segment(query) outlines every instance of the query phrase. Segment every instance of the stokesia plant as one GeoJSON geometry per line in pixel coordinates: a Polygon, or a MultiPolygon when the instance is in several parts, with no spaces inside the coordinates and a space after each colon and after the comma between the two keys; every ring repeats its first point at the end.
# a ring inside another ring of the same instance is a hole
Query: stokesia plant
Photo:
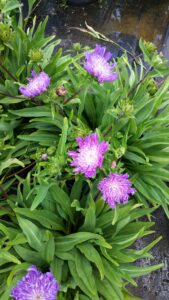
{"type": "MultiPolygon", "coordinates": [[[[132,265],[137,259],[151,257],[148,252],[161,238],[155,240],[145,248],[137,250],[131,246],[136,240],[154,232],[149,228],[154,224],[150,222],[137,220],[143,216],[152,213],[153,209],[145,209],[131,200],[126,205],[120,205],[113,209],[97,195],[97,183],[82,176],[78,176],[72,180],[61,177],[57,182],[53,179],[39,182],[39,176],[32,182],[30,173],[26,179],[19,178],[18,194],[10,193],[8,200],[8,211],[6,205],[2,211],[8,219],[3,219],[0,226],[2,247],[0,253],[2,259],[0,279],[1,299],[9,299],[11,294],[15,299],[25,282],[25,271],[29,268],[27,277],[31,283],[31,289],[24,288],[24,300],[30,299],[33,291],[36,297],[40,294],[39,299],[51,299],[42,297],[46,285],[41,286],[41,281],[45,282],[46,274],[53,274],[60,285],[60,289],[57,295],[58,300],[64,299],[68,300],[75,299],[117,299],[137,299],[127,292],[126,286],[128,282],[136,286],[134,278],[155,270],[163,265],[157,265],[141,268],[132,265]],[[35,275],[34,279],[30,278],[32,265],[36,265],[43,270],[44,275],[35,275]],[[40,284],[35,286],[36,280],[40,284]]],[[[51,298],[58,288],[54,280],[51,288],[51,298]]],[[[35,167],[33,173],[35,174],[35,167]]]]}
{"type": "MultiPolygon", "coordinates": [[[[4,14],[6,29],[8,33],[8,42],[3,43],[0,54],[3,59],[1,64],[0,95],[1,114],[0,127],[1,148],[0,159],[1,222],[0,227],[0,296],[2,300],[20,297],[38,297],[43,300],[48,289],[50,299],[67,300],[116,300],[137,299],[127,291],[127,283],[136,284],[133,278],[158,269],[163,264],[140,268],[133,264],[137,259],[151,257],[148,252],[161,238],[155,240],[143,249],[135,249],[135,241],[153,232],[150,228],[154,223],[139,218],[147,215],[150,217],[157,205],[162,205],[168,215],[169,190],[165,183],[168,179],[168,89],[169,83],[168,78],[157,84],[157,77],[168,74],[166,63],[151,44],[141,41],[140,45],[149,66],[147,70],[141,59],[136,59],[137,63],[130,63],[125,53],[115,64],[111,59],[113,55],[100,45],[90,52],[78,48],[79,54],[63,56],[61,49],[53,52],[59,41],[55,41],[53,37],[45,37],[44,32],[47,20],[37,26],[34,17],[32,26],[25,31],[26,19],[23,26],[21,15],[18,24],[15,18],[4,14]],[[27,289],[25,281],[30,283],[31,290],[27,289]],[[23,286],[25,294],[20,294],[23,286]]],[[[29,5],[35,3],[29,0],[29,5]]]]}

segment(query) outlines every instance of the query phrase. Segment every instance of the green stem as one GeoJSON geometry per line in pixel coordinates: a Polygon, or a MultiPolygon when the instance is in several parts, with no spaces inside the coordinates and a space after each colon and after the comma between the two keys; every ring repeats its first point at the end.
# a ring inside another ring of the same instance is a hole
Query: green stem
{"type": "Polygon", "coordinates": [[[83,89],[83,87],[82,87],[78,89],[74,94],[64,101],[64,104],[66,104],[70,101],[78,94],[79,94],[79,91],[80,93],[83,89]]]}
{"type": "Polygon", "coordinates": [[[12,79],[17,82],[18,81],[16,77],[14,76],[13,75],[0,61],[0,66],[12,79]]]}

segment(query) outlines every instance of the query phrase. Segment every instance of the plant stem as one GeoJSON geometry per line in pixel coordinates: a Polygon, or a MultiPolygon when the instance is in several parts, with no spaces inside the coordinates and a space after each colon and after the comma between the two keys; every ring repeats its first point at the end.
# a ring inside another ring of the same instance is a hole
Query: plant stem
{"type": "MultiPolygon", "coordinates": [[[[152,69],[152,66],[150,66],[145,73],[142,79],[139,80],[129,92],[126,97],[127,98],[131,95],[136,88],[143,82],[148,74],[152,69]]],[[[111,131],[112,127],[111,125],[103,135],[104,137],[108,135],[107,134],[111,131]]]]}
{"type": "Polygon", "coordinates": [[[0,91],[0,95],[1,95],[12,98],[17,99],[15,98],[22,100],[22,99],[26,100],[29,98],[23,97],[22,98],[18,96],[15,96],[1,92],[0,91]]]}
{"type": "Polygon", "coordinates": [[[129,92],[127,95],[128,98],[132,93],[144,80],[148,74],[152,69],[152,66],[150,66],[149,69],[148,68],[144,75],[142,79],[138,81],[135,85],[129,92]]]}
{"type": "Polygon", "coordinates": [[[82,91],[83,87],[82,87],[78,89],[73,95],[68,98],[69,99],[64,100],[64,104],[66,104],[74,98],[78,93],[82,91]]]}
{"type": "Polygon", "coordinates": [[[133,53],[126,49],[122,46],[116,42],[111,39],[110,39],[101,33],[96,31],[90,26],[85,22],[85,24],[87,28],[87,29],[76,27],[69,27],[72,29],[78,30],[82,32],[87,33],[93,37],[100,40],[113,44],[124,52],[125,52],[132,57],[135,62],[140,65],[139,59],[138,61],[136,54],[135,56],[133,53]]]}
{"type": "Polygon", "coordinates": [[[7,193],[3,188],[1,184],[0,185],[0,191],[1,191],[4,198],[5,199],[7,200],[8,198],[8,194],[7,193]]]}
{"type": "Polygon", "coordinates": [[[13,75],[9,70],[7,70],[5,66],[0,62],[0,66],[12,79],[17,82],[18,81],[16,77],[14,76],[13,75]]]}
{"type": "Polygon", "coordinates": [[[13,173],[5,178],[5,181],[10,178],[13,177],[18,174],[22,173],[24,171],[28,168],[32,166],[37,162],[35,161],[33,161],[33,162],[29,164],[25,167],[18,171],[14,173],[13,173]]]}

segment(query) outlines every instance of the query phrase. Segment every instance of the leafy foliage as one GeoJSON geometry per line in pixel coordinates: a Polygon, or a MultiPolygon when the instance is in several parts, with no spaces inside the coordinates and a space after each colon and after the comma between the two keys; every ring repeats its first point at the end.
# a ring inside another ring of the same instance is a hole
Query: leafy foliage
{"type": "Polygon", "coordinates": [[[1,260],[1,275],[2,273],[1,294],[4,290],[7,298],[7,294],[5,282],[7,282],[8,290],[8,295],[11,288],[22,273],[29,264],[35,264],[44,269],[49,266],[61,285],[61,291],[59,294],[58,299],[98,299],[102,296],[105,299],[112,299],[112,294],[115,299],[125,299],[125,286],[127,282],[137,285],[133,278],[137,276],[143,275],[162,266],[157,265],[144,268],[140,268],[131,264],[140,258],[151,257],[148,252],[161,238],[155,240],[145,248],[140,250],[132,249],[131,246],[136,240],[153,232],[150,228],[153,224],[152,222],[134,221],[146,214],[151,214],[152,209],[145,209],[131,201],[127,205],[118,207],[115,211],[111,209],[99,198],[95,202],[94,200],[96,189],[92,188],[90,192],[83,192],[88,188],[87,183],[79,178],[73,185],[69,193],[60,187],[61,183],[51,180],[50,185],[40,184],[36,181],[32,187],[30,173],[25,180],[20,179],[17,195],[11,194],[7,200],[9,209],[4,212],[0,227],[1,235],[1,248],[0,252],[1,260]],[[8,221],[5,221],[4,216],[8,216],[8,221]]]}

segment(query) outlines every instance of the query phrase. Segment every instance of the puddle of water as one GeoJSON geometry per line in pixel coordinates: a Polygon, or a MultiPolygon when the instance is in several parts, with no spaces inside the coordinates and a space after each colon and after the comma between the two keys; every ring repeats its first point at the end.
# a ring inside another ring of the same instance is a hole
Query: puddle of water
{"type": "MultiPolygon", "coordinates": [[[[74,27],[85,27],[85,21],[94,28],[107,36],[112,38],[118,43],[126,44],[127,39],[132,48],[136,47],[136,43],[135,41],[141,37],[149,41],[155,42],[160,49],[164,44],[169,45],[169,31],[167,30],[169,27],[169,0],[102,0],[100,6],[97,0],[95,3],[82,7],[62,7],[59,5],[60,1],[52,0],[42,0],[36,13],[42,18],[49,14],[49,21],[47,31],[49,34],[54,33],[60,38],[62,39],[62,45],[67,48],[71,46],[73,42],[80,42],[84,45],[93,45],[93,39],[91,40],[87,35],[69,28],[74,27]]],[[[164,50],[165,54],[169,57],[169,51],[164,50]]]]}
{"type": "Polygon", "coordinates": [[[139,38],[141,37],[148,41],[153,41],[158,44],[162,39],[164,35],[168,25],[169,19],[169,4],[168,0],[166,1],[152,1],[148,0],[146,1],[135,1],[136,3],[131,4],[131,1],[127,3],[121,7],[114,7],[110,12],[108,17],[101,28],[104,34],[108,35],[115,31],[127,34],[131,34],[139,38]]]}

